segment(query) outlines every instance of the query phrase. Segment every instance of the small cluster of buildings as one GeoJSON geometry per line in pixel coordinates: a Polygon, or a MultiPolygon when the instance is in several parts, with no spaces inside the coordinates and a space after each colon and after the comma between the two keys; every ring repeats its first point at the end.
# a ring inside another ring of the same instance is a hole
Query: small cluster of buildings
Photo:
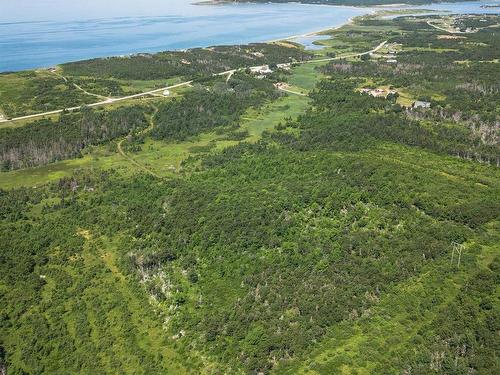
{"type": "Polygon", "coordinates": [[[264,65],[260,66],[250,67],[250,72],[255,75],[256,75],[256,78],[261,79],[265,78],[268,75],[274,72],[270,69],[269,65],[264,65]]]}
{"type": "Polygon", "coordinates": [[[370,56],[383,59],[388,63],[397,63],[397,56],[396,56],[401,46],[401,44],[397,43],[390,43],[385,45],[385,49],[387,49],[387,53],[371,53],[370,56]]]}
{"type": "Polygon", "coordinates": [[[397,93],[397,91],[392,89],[385,89],[377,88],[373,89],[369,88],[362,88],[359,92],[364,93],[370,95],[374,97],[382,97],[386,98],[389,95],[393,95],[397,93]]]}
{"type": "Polygon", "coordinates": [[[263,66],[259,66],[251,67],[250,69],[251,73],[256,74],[264,74],[262,75],[270,74],[273,72],[270,68],[269,65],[261,65],[263,66]]]}
{"type": "MultiPolygon", "coordinates": [[[[398,93],[397,90],[392,89],[374,88],[375,89],[369,88],[362,88],[359,92],[375,97],[379,97],[386,98],[390,95],[394,95],[398,93]]],[[[418,100],[416,101],[415,101],[411,104],[411,108],[415,109],[420,108],[427,109],[431,107],[431,103],[426,101],[418,100]]]]}
{"type": "Polygon", "coordinates": [[[281,69],[288,71],[290,70],[292,65],[290,64],[292,63],[280,63],[282,64],[277,64],[277,66],[280,70],[281,69]]]}
{"type": "MultiPolygon", "coordinates": [[[[260,66],[250,67],[250,72],[255,75],[256,75],[256,78],[261,79],[265,78],[268,75],[273,73],[273,70],[268,66],[270,65],[264,65],[260,66]]],[[[291,63],[282,63],[275,66],[279,69],[285,70],[287,71],[291,69],[291,63]]]]}

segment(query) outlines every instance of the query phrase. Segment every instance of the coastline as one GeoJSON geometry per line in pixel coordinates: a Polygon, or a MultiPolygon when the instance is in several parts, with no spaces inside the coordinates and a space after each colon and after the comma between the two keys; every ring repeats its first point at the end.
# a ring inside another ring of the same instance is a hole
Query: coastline
{"type": "MultiPolygon", "coordinates": [[[[412,8],[410,5],[404,4],[395,4],[391,5],[387,5],[368,7],[352,7],[359,9],[365,9],[369,8],[371,11],[361,15],[351,17],[345,22],[339,25],[333,26],[310,32],[271,40],[263,41],[259,43],[275,43],[281,41],[287,41],[299,38],[314,36],[323,34],[327,32],[336,30],[348,25],[354,23],[356,19],[368,16],[383,16],[385,11],[390,11],[394,9],[399,9],[403,11],[399,14],[395,14],[395,16],[403,16],[406,14],[417,14],[421,12],[423,13],[428,11],[426,11],[412,8]],[[408,13],[403,12],[406,10],[414,10],[408,13]],[[405,5],[409,8],[404,8],[405,5]]],[[[325,5],[328,6],[338,6],[336,5],[325,5]]]]}
{"type": "MultiPolygon", "coordinates": [[[[359,9],[367,12],[363,14],[351,17],[342,23],[334,26],[333,25],[301,34],[297,34],[276,38],[271,40],[259,39],[248,42],[248,44],[257,43],[276,43],[282,41],[289,41],[297,38],[306,37],[317,35],[338,29],[342,27],[353,23],[356,18],[375,14],[382,11],[382,9],[373,9],[376,7],[363,7],[320,4],[302,4],[305,6],[313,5],[318,6],[337,7],[359,9]],[[369,12],[368,9],[372,9],[369,12]]],[[[29,69],[10,71],[0,71],[0,74],[7,73],[13,73],[27,71],[31,71],[47,69],[54,66],[59,66],[71,62],[84,61],[88,59],[81,59],[83,60],[63,61],[51,66],[41,66],[29,69]]],[[[224,0],[208,0],[192,4],[201,5],[226,5],[231,3],[236,4],[242,4],[224,0]]],[[[214,46],[219,46],[219,44],[216,44],[212,45],[187,47],[189,48],[169,49],[161,50],[153,53],[158,53],[174,51],[179,51],[200,48],[208,48],[214,46]]],[[[117,57],[130,57],[144,53],[140,51],[123,55],[113,55],[113,54],[101,57],[97,57],[97,59],[103,59],[117,57]]],[[[220,44],[229,46],[234,45],[238,45],[238,43],[231,44],[220,44]]]]}
{"type": "Polygon", "coordinates": [[[282,41],[289,41],[294,39],[313,36],[321,34],[330,31],[336,30],[347,25],[352,24],[357,17],[361,17],[365,16],[369,14],[375,14],[376,12],[377,11],[373,11],[361,16],[350,17],[346,22],[339,25],[326,28],[302,34],[294,35],[282,38],[281,38],[259,42],[256,43],[274,43],[282,41]]]}
{"type": "MultiPolygon", "coordinates": [[[[351,5],[335,4],[313,3],[307,3],[299,1],[290,1],[283,4],[296,3],[306,5],[317,5],[334,7],[336,6],[341,7],[364,8],[394,8],[411,7],[413,4],[401,3],[386,4],[372,5],[351,5]]],[[[256,3],[252,1],[243,1],[239,2],[228,0],[202,0],[191,3],[192,5],[209,6],[224,5],[233,4],[256,3]]],[[[271,0],[267,3],[273,3],[273,1],[271,0]]]]}
{"type": "MultiPolygon", "coordinates": [[[[109,42],[109,49],[105,43],[101,45],[102,35],[84,30],[81,37],[85,38],[87,33],[89,42],[96,42],[79,46],[69,37],[65,36],[60,39],[70,45],[60,54],[53,53],[50,44],[45,48],[46,41],[39,38],[41,42],[30,48],[26,42],[14,43],[7,38],[6,42],[5,57],[0,64],[0,72],[19,72],[58,66],[64,63],[123,56],[132,56],[142,53],[148,53],[153,54],[168,51],[176,51],[188,49],[205,48],[212,46],[233,45],[255,43],[266,43],[291,40],[298,37],[308,37],[334,30],[353,22],[353,18],[368,16],[373,13],[386,12],[388,16],[396,16],[413,13],[421,13],[417,9],[422,6],[399,3],[395,0],[392,4],[387,4],[368,6],[353,6],[303,3],[299,2],[289,1],[283,4],[301,5],[305,8],[313,6],[323,8],[309,12],[320,14],[341,13],[340,10],[345,9],[344,16],[321,17],[321,21],[313,17],[299,24],[295,24],[288,19],[283,19],[277,8],[276,12],[279,21],[269,22],[265,31],[246,34],[236,26],[236,35],[231,28],[214,33],[209,37],[203,37],[204,33],[180,38],[176,40],[175,27],[167,28],[166,34],[173,37],[160,39],[161,33],[157,32],[159,22],[152,23],[153,31],[144,35],[153,35],[153,37],[133,39],[131,43],[123,43],[122,41],[129,31],[124,27],[116,27],[124,29],[124,34],[110,32],[110,41],[117,40],[116,45],[109,42]],[[18,56],[12,46],[21,51],[25,49],[27,56],[16,64],[18,56]],[[328,8],[329,12],[321,11],[328,8]],[[331,22],[338,23],[331,26],[331,22]],[[274,24],[281,27],[272,27],[274,24]]],[[[227,0],[192,0],[191,4],[218,6],[213,8],[228,8],[229,12],[240,13],[237,9],[242,4],[246,10],[242,13],[253,13],[251,5],[258,4],[250,1],[243,3],[227,0]]],[[[441,10],[430,9],[426,12],[436,14],[444,11],[442,6],[441,10]]],[[[214,10],[199,10],[200,13],[212,13],[214,10]]],[[[467,0],[457,4],[468,4],[467,0]]],[[[227,12],[222,9],[217,9],[222,13],[227,12]]],[[[272,4],[273,0],[269,2],[260,4],[272,4]]],[[[260,13],[255,13],[256,19],[260,13]]],[[[454,12],[461,12],[458,8],[454,12]]],[[[183,36],[183,31],[178,33],[183,36]]]]}
{"type": "MultiPolygon", "coordinates": [[[[313,5],[318,6],[337,7],[359,9],[365,10],[370,9],[372,10],[362,15],[360,15],[351,17],[345,22],[339,25],[329,27],[301,34],[293,35],[275,39],[269,40],[256,41],[251,43],[276,43],[282,41],[289,41],[294,39],[313,36],[339,29],[344,26],[352,24],[356,18],[371,15],[375,15],[384,11],[388,11],[396,9],[412,9],[413,5],[412,4],[402,3],[384,4],[368,6],[370,5],[359,5],[359,6],[335,4],[336,5],[311,3],[303,3],[299,0],[298,2],[290,1],[287,3],[297,3],[308,6],[313,5]]],[[[237,2],[229,0],[200,0],[192,3],[193,5],[206,6],[211,6],[236,4],[255,3],[251,1],[241,2],[237,2]]],[[[416,8],[414,12],[418,12],[416,8]]],[[[269,3],[274,3],[270,0],[269,3]]]]}
{"type": "MultiPolygon", "coordinates": [[[[399,9],[404,13],[405,10],[412,9],[412,6],[407,4],[391,4],[376,6],[349,6],[321,4],[313,4],[297,3],[305,7],[314,6],[320,6],[332,8],[352,9],[356,9],[360,14],[352,16],[338,24],[325,27],[323,26],[319,29],[305,32],[299,34],[285,35],[271,39],[265,39],[265,35],[243,42],[235,41],[231,41],[227,43],[219,43],[194,45],[181,48],[166,48],[148,52],[147,48],[143,50],[139,49],[136,51],[124,54],[114,54],[112,53],[95,57],[72,59],[65,59],[46,65],[42,64],[24,69],[5,70],[1,70],[0,73],[31,71],[39,69],[47,69],[51,67],[58,66],[71,62],[76,62],[85,61],[91,59],[103,59],[123,56],[124,57],[134,56],[143,53],[151,53],[172,52],[190,49],[203,48],[207,48],[213,46],[226,46],[242,44],[263,43],[275,43],[281,41],[292,41],[297,38],[308,37],[327,33],[327,32],[336,30],[344,26],[351,24],[359,17],[373,16],[379,13],[395,11],[399,9]]],[[[200,5],[226,5],[233,4],[236,6],[242,4],[226,0],[205,0],[194,4],[200,5]]],[[[289,3],[297,4],[295,1],[289,3]]]]}

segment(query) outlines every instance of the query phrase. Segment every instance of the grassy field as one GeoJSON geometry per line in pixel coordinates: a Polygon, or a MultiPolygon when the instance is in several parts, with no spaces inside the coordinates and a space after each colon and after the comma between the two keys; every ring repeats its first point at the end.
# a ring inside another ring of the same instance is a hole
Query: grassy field
{"type": "Polygon", "coordinates": [[[291,85],[296,86],[307,91],[309,91],[313,89],[318,81],[322,78],[322,75],[318,72],[316,68],[324,63],[319,63],[317,64],[303,64],[298,66],[294,68],[292,76],[290,77],[288,81],[291,85]]]}
{"type": "MultiPolygon", "coordinates": [[[[94,147],[86,150],[82,158],[67,160],[40,167],[0,173],[0,188],[9,189],[24,186],[34,186],[57,180],[71,175],[79,169],[85,168],[108,169],[115,169],[126,175],[133,173],[140,172],[140,170],[121,156],[116,150],[116,146],[113,144],[94,147]]],[[[196,148],[203,147],[213,143],[215,151],[231,146],[239,142],[224,140],[225,136],[212,132],[205,133],[194,139],[183,142],[173,142],[155,141],[148,137],[140,152],[130,154],[135,160],[163,176],[172,177],[180,171],[181,163],[191,155],[195,155],[196,148]]],[[[277,101],[270,103],[259,110],[251,110],[242,118],[241,129],[249,131],[249,138],[245,140],[253,142],[259,139],[263,131],[272,129],[286,118],[290,117],[295,118],[309,105],[307,97],[292,95],[286,95],[277,101]]],[[[116,104],[122,106],[127,103],[116,104]]]]}
{"type": "MultiPolygon", "coordinates": [[[[171,142],[155,141],[148,137],[140,152],[131,154],[134,159],[160,175],[168,177],[173,176],[182,170],[181,163],[190,156],[201,153],[212,152],[216,152],[228,147],[235,145],[242,141],[227,140],[225,135],[214,132],[209,132],[184,142],[171,142]]],[[[307,108],[308,102],[308,98],[292,95],[287,95],[280,99],[265,106],[259,110],[251,109],[243,116],[239,130],[244,131],[248,131],[249,137],[243,140],[247,142],[255,142],[259,140],[263,131],[272,129],[286,118],[290,117],[295,118],[307,108]]]]}

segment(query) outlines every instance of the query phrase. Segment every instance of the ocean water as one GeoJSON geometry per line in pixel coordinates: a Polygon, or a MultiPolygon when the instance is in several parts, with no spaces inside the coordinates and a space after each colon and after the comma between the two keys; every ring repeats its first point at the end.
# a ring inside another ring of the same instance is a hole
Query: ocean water
{"type": "Polygon", "coordinates": [[[453,14],[463,14],[467,13],[474,14],[496,14],[500,13],[500,8],[484,8],[483,5],[500,5],[500,0],[492,0],[490,1],[472,1],[449,3],[437,3],[425,5],[415,7],[413,8],[431,9],[437,11],[445,12],[453,14]]]}
{"type": "MultiPolygon", "coordinates": [[[[366,8],[338,7],[319,5],[304,5],[295,3],[281,4],[234,4],[210,6],[193,5],[191,0],[0,0],[0,71],[11,71],[50,66],[60,63],[98,57],[216,45],[244,43],[271,40],[310,32],[343,24],[352,17],[368,13],[373,9],[366,8]]],[[[484,2],[426,5],[425,9],[451,10],[458,13],[463,11],[498,12],[498,8],[479,8],[484,2]]]]}
{"type": "Polygon", "coordinates": [[[234,44],[270,40],[297,34],[301,34],[345,23],[349,18],[366,13],[366,9],[347,7],[312,6],[297,4],[251,4],[204,6],[191,4],[193,0],[53,0],[0,0],[0,71],[17,70],[50,66],[60,63],[96,57],[187,48],[223,44],[234,44]]]}
{"type": "Polygon", "coordinates": [[[304,46],[306,50],[319,50],[324,48],[325,46],[317,44],[314,43],[317,41],[326,40],[332,38],[328,35],[308,35],[290,39],[293,41],[299,43],[304,46]]]}

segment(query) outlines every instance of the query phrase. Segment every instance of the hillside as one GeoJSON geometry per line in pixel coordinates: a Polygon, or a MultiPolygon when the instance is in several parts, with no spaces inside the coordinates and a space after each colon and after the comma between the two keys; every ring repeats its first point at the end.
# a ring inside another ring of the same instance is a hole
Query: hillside
{"type": "Polygon", "coordinates": [[[498,339],[500,331],[500,229],[499,86],[499,16],[410,16],[391,19],[369,16],[324,34],[330,37],[315,43],[324,47],[310,52],[291,42],[200,49],[127,58],[98,59],[58,66],[59,83],[42,83],[56,79],[53,72],[26,72],[0,75],[0,83],[11,84],[3,102],[11,113],[31,114],[40,112],[39,88],[56,98],[51,109],[96,102],[92,94],[107,97],[135,93],[190,80],[187,85],[130,99],[46,116],[42,119],[0,122],[0,371],[17,374],[500,374],[498,339]]]}

